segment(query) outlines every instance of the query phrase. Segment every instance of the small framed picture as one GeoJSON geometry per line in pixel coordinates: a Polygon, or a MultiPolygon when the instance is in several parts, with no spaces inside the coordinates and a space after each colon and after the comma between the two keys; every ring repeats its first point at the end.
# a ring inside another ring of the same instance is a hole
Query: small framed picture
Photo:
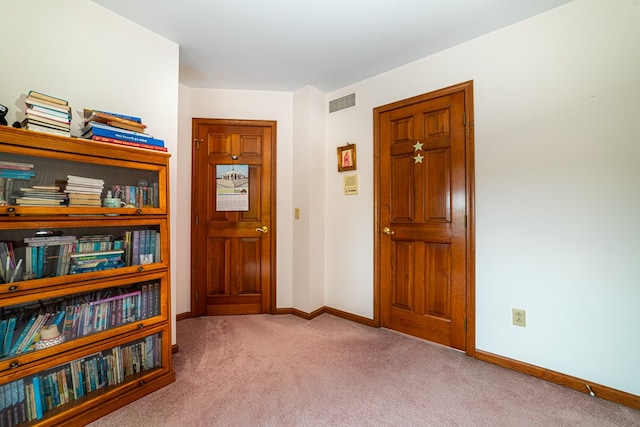
{"type": "Polygon", "coordinates": [[[347,143],[346,146],[337,147],[338,169],[339,172],[345,171],[356,170],[356,145],[347,143]]]}

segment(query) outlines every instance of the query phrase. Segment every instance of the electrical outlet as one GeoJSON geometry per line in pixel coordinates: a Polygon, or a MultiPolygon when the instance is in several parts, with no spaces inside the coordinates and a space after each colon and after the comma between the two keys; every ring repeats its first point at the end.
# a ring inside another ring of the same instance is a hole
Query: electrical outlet
{"type": "Polygon", "coordinates": [[[513,325],[524,327],[526,326],[525,310],[523,309],[519,309],[513,308],[512,311],[512,317],[513,325]]]}

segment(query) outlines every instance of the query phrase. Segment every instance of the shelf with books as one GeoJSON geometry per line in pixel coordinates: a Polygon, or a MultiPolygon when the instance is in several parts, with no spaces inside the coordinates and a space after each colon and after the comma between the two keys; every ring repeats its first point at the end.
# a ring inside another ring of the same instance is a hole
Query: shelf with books
{"type": "Polygon", "coordinates": [[[167,269],[167,248],[162,243],[168,237],[167,220],[151,217],[142,217],[133,219],[126,217],[108,217],[109,219],[92,220],[85,217],[72,218],[64,217],[66,221],[44,220],[34,221],[21,215],[10,221],[0,221],[0,296],[20,290],[37,290],[42,287],[49,287],[66,283],[70,280],[87,280],[97,277],[108,277],[167,269]]]}
{"type": "Polygon", "coordinates": [[[123,333],[134,332],[161,321],[167,322],[168,308],[165,296],[168,284],[166,274],[162,273],[154,273],[134,278],[121,278],[112,282],[98,281],[85,282],[62,288],[42,299],[36,300],[29,299],[27,295],[11,294],[0,299],[0,340],[0,378],[8,371],[18,366],[25,367],[35,363],[39,364],[48,357],[58,357],[63,353],[112,336],[114,332],[123,333]]]}
{"type": "Polygon", "coordinates": [[[110,342],[106,341],[99,343],[95,347],[47,361],[37,368],[24,369],[2,383],[0,393],[15,395],[6,400],[0,414],[7,421],[6,425],[18,425],[36,422],[48,425],[83,425],[98,416],[100,406],[113,399],[126,399],[137,394],[148,393],[166,384],[169,333],[167,327],[154,327],[147,330],[139,336],[124,335],[110,342]]]}
{"type": "Polygon", "coordinates": [[[98,215],[114,215],[166,214],[167,201],[165,196],[168,183],[167,171],[169,154],[159,152],[135,150],[125,146],[109,145],[82,139],[60,137],[13,128],[0,128],[0,192],[5,203],[0,203],[0,214],[16,215],[40,213],[45,206],[57,214],[84,215],[91,213],[98,215]],[[124,204],[119,208],[102,207],[108,191],[118,192],[124,204]]]}
{"type": "Polygon", "coordinates": [[[0,169],[30,172],[19,179],[15,172],[3,173],[0,202],[0,395],[10,396],[0,401],[0,425],[74,425],[85,424],[175,380],[171,358],[171,328],[169,260],[168,154],[11,128],[0,128],[0,169]],[[75,377],[66,375],[72,368],[79,372],[93,369],[93,381],[89,380],[84,390],[68,390],[75,377]],[[66,377],[68,388],[56,397],[51,392],[56,380],[64,382],[66,377]],[[76,193],[92,195],[81,202],[68,204],[76,193]],[[147,345],[153,346],[154,359],[141,359],[147,345]],[[105,207],[100,202],[107,198],[108,205],[122,207],[105,207]]]}

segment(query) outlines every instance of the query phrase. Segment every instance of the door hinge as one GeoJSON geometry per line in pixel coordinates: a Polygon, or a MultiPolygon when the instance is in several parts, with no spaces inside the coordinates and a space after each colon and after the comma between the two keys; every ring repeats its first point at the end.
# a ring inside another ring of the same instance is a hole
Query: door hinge
{"type": "Polygon", "coordinates": [[[199,150],[200,148],[200,143],[204,142],[203,141],[203,139],[199,138],[194,138],[194,140],[193,140],[196,145],[196,149],[199,150]]]}
{"type": "Polygon", "coordinates": [[[195,218],[195,225],[198,226],[199,224],[199,215],[196,215],[195,218]]]}
{"type": "Polygon", "coordinates": [[[466,126],[466,113],[463,113],[463,126],[466,126]]]}
{"type": "Polygon", "coordinates": [[[467,227],[467,215],[465,215],[464,218],[464,226],[466,230],[467,227]]]}
{"type": "Polygon", "coordinates": [[[465,319],[464,322],[464,330],[466,333],[467,329],[467,319],[465,319]]]}
{"type": "MultiPolygon", "coordinates": [[[[198,292],[197,290],[195,293],[195,300],[198,301],[199,297],[198,292]]],[[[466,325],[465,328],[466,330],[466,325]]]]}

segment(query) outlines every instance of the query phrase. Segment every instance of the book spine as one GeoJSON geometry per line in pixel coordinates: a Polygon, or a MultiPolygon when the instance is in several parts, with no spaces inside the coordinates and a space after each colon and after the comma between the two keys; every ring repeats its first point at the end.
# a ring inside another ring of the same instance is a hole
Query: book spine
{"type": "Polygon", "coordinates": [[[135,230],[133,231],[132,246],[133,244],[132,256],[131,265],[139,265],[139,261],[140,237],[140,232],[139,230],[135,230]]]}
{"type": "Polygon", "coordinates": [[[21,179],[29,179],[35,176],[35,172],[31,171],[24,171],[4,169],[0,169],[0,178],[21,179]]]}
{"type": "Polygon", "coordinates": [[[68,120],[70,120],[70,114],[56,110],[41,106],[36,105],[32,105],[31,107],[27,109],[27,113],[30,110],[40,112],[47,114],[51,116],[54,116],[68,120]]]}
{"type": "Polygon", "coordinates": [[[122,140],[101,136],[93,134],[91,138],[92,140],[102,142],[106,142],[126,146],[155,150],[155,151],[168,152],[168,147],[154,145],[122,140]]]}
{"type": "Polygon", "coordinates": [[[141,124],[142,122],[141,118],[139,117],[110,112],[98,110],[94,110],[96,111],[103,114],[123,119],[131,121],[137,123],[141,124]]]}
{"type": "Polygon", "coordinates": [[[160,146],[164,146],[164,141],[160,140],[150,137],[142,136],[138,134],[126,133],[120,130],[115,131],[113,130],[101,128],[94,125],[91,130],[92,135],[96,135],[115,139],[146,144],[151,145],[160,146]]]}
{"type": "Polygon", "coordinates": [[[34,108],[27,108],[25,112],[28,118],[30,115],[34,116],[41,117],[58,122],[66,124],[70,124],[70,120],[68,117],[66,118],[51,114],[33,109],[34,108]]]}
{"type": "Polygon", "coordinates": [[[4,337],[4,342],[2,350],[3,355],[9,355],[12,349],[12,344],[14,333],[15,327],[17,323],[17,317],[12,317],[8,319],[6,331],[4,337]]]}
{"type": "Polygon", "coordinates": [[[55,104],[66,105],[64,106],[68,105],[68,101],[39,92],[38,91],[30,90],[27,96],[31,96],[35,98],[42,99],[46,101],[51,102],[55,104]]]}

